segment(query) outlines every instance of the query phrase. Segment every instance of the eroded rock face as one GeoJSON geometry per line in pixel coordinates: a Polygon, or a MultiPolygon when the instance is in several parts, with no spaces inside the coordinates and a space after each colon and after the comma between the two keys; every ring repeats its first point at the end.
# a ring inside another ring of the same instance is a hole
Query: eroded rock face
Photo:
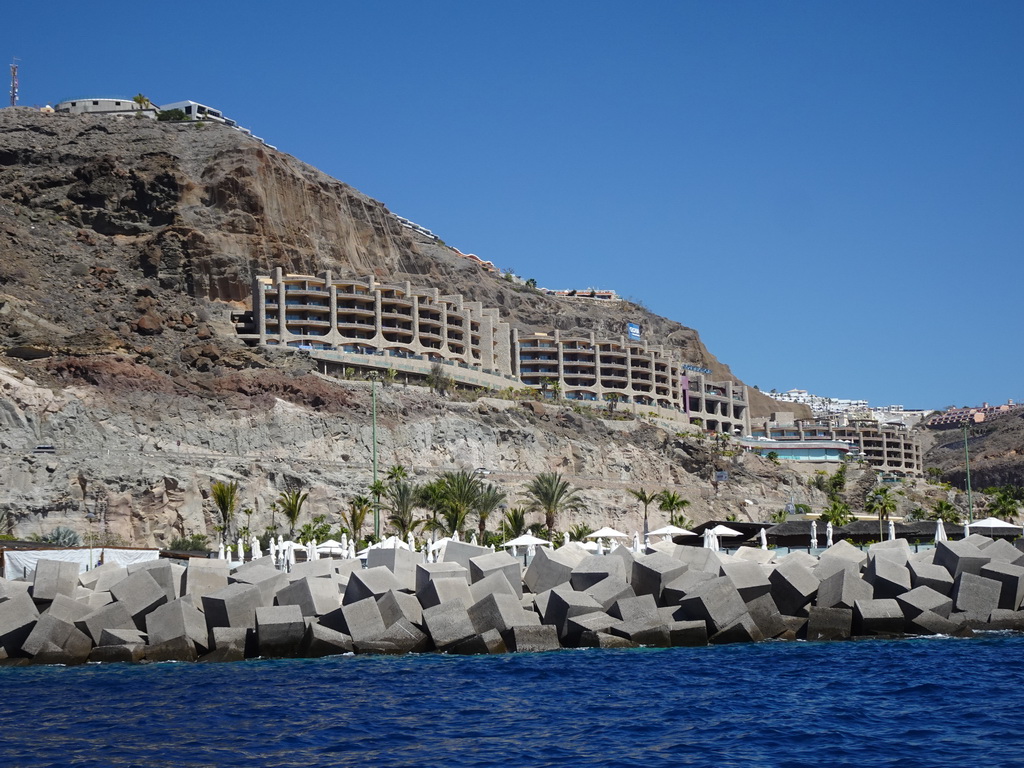
{"type": "MultiPolygon", "coordinates": [[[[259,525],[270,523],[269,504],[281,490],[303,485],[319,510],[334,514],[352,493],[364,493],[370,470],[369,398],[364,386],[337,385],[318,376],[308,356],[246,347],[235,337],[230,313],[248,308],[251,279],[280,265],[290,272],[368,275],[442,289],[499,309],[512,324],[526,331],[556,327],[619,337],[629,321],[724,379],[732,374],[705,349],[696,332],[626,302],[614,308],[545,297],[489,274],[438,242],[404,228],[384,205],[290,157],[224,126],[40,114],[30,109],[0,109],[0,271],[0,469],[9,480],[8,507],[25,533],[70,522],[84,531],[84,511],[100,497],[108,504],[108,525],[127,540],[151,544],[172,534],[205,530],[213,523],[205,494],[212,479],[239,479],[259,525]],[[37,444],[56,444],[57,455],[32,454],[37,444]]],[[[589,480],[592,517],[626,521],[639,513],[623,500],[622,486],[677,484],[706,510],[737,511],[706,484],[710,458],[705,449],[638,422],[605,422],[561,408],[541,413],[439,400],[419,388],[395,386],[381,396],[379,447],[382,464],[402,463],[425,475],[455,468],[492,467],[513,494],[533,473],[552,469],[589,480]]],[[[757,488],[780,483],[758,460],[750,475],[757,488]]]]}

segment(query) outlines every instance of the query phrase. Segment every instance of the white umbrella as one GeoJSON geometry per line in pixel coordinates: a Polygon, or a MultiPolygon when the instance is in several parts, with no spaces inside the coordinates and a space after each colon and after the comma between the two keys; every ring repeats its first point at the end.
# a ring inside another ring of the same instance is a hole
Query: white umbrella
{"type": "Polygon", "coordinates": [[[477,534],[474,532],[471,538],[471,539],[470,543],[474,546],[478,546],[478,541],[477,534]]]}
{"type": "Polygon", "coordinates": [[[254,535],[251,540],[252,559],[259,559],[263,556],[259,542],[259,541],[254,535]]]}
{"type": "Polygon", "coordinates": [[[639,534],[635,531],[633,538],[633,544],[632,551],[636,553],[640,552],[640,543],[639,534]]]}
{"type": "Polygon", "coordinates": [[[272,560],[276,563],[277,559],[277,553],[276,542],[272,535],[271,537],[270,535],[268,545],[268,553],[272,560]]]}
{"type": "Polygon", "coordinates": [[[587,535],[586,538],[598,539],[603,538],[618,538],[627,539],[629,538],[628,534],[623,533],[609,527],[603,527],[587,535]]]}
{"type": "Polygon", "coordinates": [[[347,533],[343,532],[341,539],[341,546],[346,550],[348,549],[348,545],[349,541],[347,533]]]}
{"type": "Polygon", "coordinates": [[[832,548],[833,544],[833,525],[831,521],[827,521],[826,530],[826,547],[832,548]]]}
{"type": "Polygon", "coordinates": [[[598,538],[597,541],[597,549],[596,554],[600,555],[604,555],[604,550],[603,543],[602,539],[598,538]]]}
{"type": "Polygon", "coordinates": [[[307,550],[310,559],[315,560],[319,560],[319,553],[317,549],[317,544],[316,539],[312,539],[307,550]]]}
{"type": "Polygon", "coordinates": [[[347,547],[344,549],[341,543],[333,539],[329,539],[317,545],[316,548],[318,555],[339,555],[343,556],[347,551],[347,547]]]}
{"type": "Polygon", "coordinates": [[[291,543],[288,548],[287,561],[289,567],[294,567],[296,564],[295,548],[296,550],[295,543],[291,543]]]}
{"type": "Polygon", "coordinates": [[[407,535],[407,543],[410,551],[415,551],[415,540],[412,531],[409,531],[407,535]]]}
{"type": "Polygon", "coordinates": [[[350,542],[348,550],[348,559],[355,559],[355,549],[354,542],[350,542]]]}
{"type": "Polygon", "coordinates": [[[977,520],[969,525],[973,528],[1004,529],[1019,529],[1022,527],[994,517],[990,517],[982,520],[977,520]]]}
{"type": "Polygon", "coordinates": [[[768,545],[766,533],[766,529],[761,527],[759,534],[761,545],[760,549],[764,550],[768,550],[768,545]]]}
{"type": "Polygon", "coordinates": [[[939,519],[936,524],[935,538],[935,542],[944,541],[949,541],[945,530],[943,521],[939,519]]]}
{"type": "Polygon", "coordinates": [[[694,535],[692,531],[673,525],[669,525],[649,532],[649,535],[674,536],[672,535],[694,535]]]}
{"type": "Polygon", "coordinates": [[[718,551],[719,544],[717,538],[712,529],[705,529],[703,536],[703,547],[718,551]]]}
{"type": "Polygon", "coordinates": [[[225,547],[223,541],[219,545],[218,555],[218,559],[225,560],[225,547]]]}
{"type": "Polygon", "coordinates": [[[240,536],[237,541],[237,561],[240,563],[244,562],[244,557],[245,551],[243,541],[240,536]]]}
{"type": "Polygon", "coordinates": [[[888,540],[896,540],[896,534],[895,525],[894,521],[890,520],[888,523],[888,540]]]}
{"type": "Polygon", "coordinates": [[[963,538],[966,538],[971,535],[970,529],[970,525],[969,523],[965,523],[963,527],[963,538]]]}
{"type": "Polygon", "coordinates": [[[816,521],[812,521],[810,528],[810,540],[812,549],[818,549],[817,534],[817,526],[816,521]]]}
{"type": "Polygon", "coordinates": [[[714,536],[719,537],[738,536],[743,534],[724,525],[720,524],[711,529],[714,536]]]}
{"type": "Polygon", "coordinates": [[[563,539],[562,546],[565,546],[569,544],[571,539],[569,534],[568,531],[564,531],[566,532],[563,532],[563,539]]]}
{"type": "Polygon", "coordinates": [[[534,546],[536,545],[551,546],[551,542],[529,534],[525,534],[508,541],[501,546],[506,547],[534,546]]]}

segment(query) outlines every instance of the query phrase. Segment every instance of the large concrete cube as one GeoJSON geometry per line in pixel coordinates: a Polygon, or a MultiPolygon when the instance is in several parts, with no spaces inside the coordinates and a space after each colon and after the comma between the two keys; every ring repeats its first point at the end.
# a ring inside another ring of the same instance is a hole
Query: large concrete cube
{"type": "Polygon", "coordinates": [[[966,613],[971,619],[982,622],[987,621],[991,613],[999,607],[1000,600],[1002,593],[1002,586],[1000,582],[971,573],[967,571],[963,571],[955,578],[952,596],[955,611],[966,613]]]}
{"type": "Polygon", "coordinates": [[[587,594],[573,591],[568,584],[552,589],[548,599],[546,610],[542,617],[543,624],[554,626],[560,637],[564,635],[566,630],[566,620],[571,617],[590,612],[603,612],[600,604],[587,594]]]}
{"type": "Polygon", "coordinates": [[[475,557],[483,555],[491,554],[490,548],[474,545],[466,542],[454,541],[450,541],[445,544],[445,550],[442,562],[452,562],[457,563],[468,570],[470,569],[470,560],[475,557]]]}
{"type": "Polygon", "coordinates": [[[536,594],[553,588],[569,582],[573,569],[582,562],[587,555],[586,550],[581,550],[584,554],[580,555],[578,551],[569,547],[563,547],[556,550],[551,550],[546,547],[537,547],[535,556],[524,574],[524,582],[531,592],[536,594]]]}
{"type": "Polygon", "coordinates": [[[910,620],[925,611],[930,611],[945,618],[949,618],[953,605],[952,599],[926,586],[920,586],[900,595],[896,598],[906,618],[910,620]]]}
{"type": "Polygon", "coordinates": [[[602,610],[607,611],[618,600],[636,596],[632,586],[624,581],[618,576],[610,576],[581,591],[601,604],[602,610]]]}
{"type": "Polygon", "coordinates": [[[991,560],[980,549],[966,541],[939,541],[935,547],[934,564],[944,567],[954,579],[959,575],[964,572],[980,576],[980,568],[991,560]]]}
{"type": "Polygon", "coordinates": [[[338,610],[325,615],[321,618],[319,623],[330,628],[348,635],[356,642],[368,641],[382,635],[386,628],[377,601],[372,597],[367,597],[362,600],[347,604],[343,604],[338,610]]]}
{"type": "Polygon", "coordinates": [[[95,644],[99,644],[103,631],[121,629],[132,630],[137,629],[134,620],[124,604],[117,602],[113,602],[92,611],[80,619],[74,622],[76,627],[90,637],[95,644]]]}
{"type": "Polygon", "coordinates": [[[701,583],[684,597],[680,603],[680,620],[702,620],[706,622],[709,637],[720,631],[744,615],[748,615],[747,608],[735,587],[727,577],[720,577],[701,583]]]}
{"type": "Polygon", "coordinates": [[[623,583],[627,582],[625,562],[622,558],[599,555],[590,555],[573,568],[570,577],[570,583],[575,591],[585,591],[595,584],[611,576],[615,577],[623,583]]]}
{"type": "Polygon", "coordinates": [[[622,598],[614,603],[608,610],[608,614],[613,617],[626,622],[640,619],[647,620],[659,620],[659,608],[652,594],[644,594],[636,596],[622,598]]]}
{"type": "Polygon", "coordinates": [[[851,636],[853,615],[852,609],[838,607],[822,608],[813,605],[809,610],[807,626],[807,641],[827,641],[847,639],[851,636]]]}
{"type": "Polygon", "coordinates": [[[129,576],[139,571],[147,571],[164,590],[168,602],[175,600],[181,595],[181,579],[184,569],[178,565],[174,565],[168,560],[162,559],[130,564],[127,568],[129,576]]]}
{"type": "Polygon", "coordinates": [[[25,592],[0,601],[0,647],[8,657],[19,655],[23,644],[31,632],[39,618],[38,610],[31,598],[25,592]]]}
{"type": "Polygon", "coordinates": [[[904,632],[905,621],[902,609],[898,602],[894,599],[856,600],[853,611],[853,633],[859,636],[882,635],[898,635],[904,632]]]}
{"type": "Polygon", "coordinates": [[[183,579],[182,594],[191,596],[199,603],[203,595],[209,594],[224,588],[228,585],[228,565],[226,560],[191,558],[186,568],[183,579]]]}
{"type": "Polygon", "coordinates": [[[912,561],[907,564],[911,575],[911,583],[912,587],[926,586],[944,595],[951,595],[953,586],[953,577],[945,567],[929,563],[912,561]]]}
{"type": "MultiPolygon", "coordinates": [[[[57,648],[70,653],[72,657],[83,662],[87,658],[92,647],[92,640],[72,624],[48,615],[42,614],[21,646],[21,651],[31,656],[36,656],[46,649],[47,644],[51,644],[57,648]]],[[[51,660],[46,663],[66,663],[61,661],[51,660]]]]}
{"type": "Polygon", "coordinates": [[[466,604],[460,599],[453,599],[429,608],[425,608],[423,612],[423,618],[426,629],[437,649],[443,652],[449,650],[462,641],[466,640],[475,635],[476,631],[470,618],[466,604]]]}
{"type": "Polygon", "coordinates": [[[302,616],[322,616],[340,607],[341,603],[341,596],[338,591],[336,583],[331,578],[301,578],[278,590],[276,597],[276,605],[281,606],[293,605],[299,607],[302,616]]]}
{"type": "Polygon", "coordinates": [[[207,624],[210,629],[217,627],[249,628],[255,626],[256,609],[264,603],[259,587],[251,584],[237,582],[201,598],[207,624]]]}
{"type": "Polygon", "coordinates": [[[266,657],[284,657],[296,655],[305,635],[306,625],[298,605],[283,605],[271,607],[260,606],[256,611],[256,625],[259,654],[266,657]]]}
{"type": "Polygon", "coordinates": [[[416,596],[397,590],[390,590],[377,600],[379,610],[386,628],[404,618],[413,625],[422,625],[422,607],[416,596]]]}
{"type": "Polygon", "coordinates": [[[717,553],[708,548],[688,546],[682,546],[675,551],[673,557],[686,565],[690,571],[703,571],[717,578],[721,573],[722,562],[717,553]]]}
{"type": "Polygon", "coordinates": [[[851,610],[857,600],[873,599],[873,587],[851,569],[842,568],[821,582],[817,591],[815,605],[820,608],[839,608],[851,610]]]}
{"type": "Polygon", "coordinates": [[[205,652],[209,646],[208,629],[204,615],[194,604],[191,598],[180,599],[180,598],[160,606],[146,616],[146,630],[150,644],[162,643],[182,636],[186,637],[196,645],[198,653],[205,652]]]}
{"type": "Polygon", "coordinates": [[[69,623],[74,623],[92,611],[86,602],[80,602],[62,594],[58,594],[46,610],[46,613],[69,623]]]}
{"type": "Polygon", "coordinates": [[[468,608],[468,613],[476,633],[482,635],[490,630],[497,630],[499,633],[516,626],[533,626],[541,623],[538,616],[534,613],[523,610],[518,599],[507,593],[489,594],[468,608]]]}
{"type": "Polygon", "coordinates": [[[557,632],[553,626],[542,625],[526,626],[519,625],[511,628],[502,633],[506,646],[510,652],[538,652],[556,650],[560,648],[557,632]]]}
{"type": "Polygon", "coordinates": [[[469,566],[471,582],[476,583],[494,573],[502,574],[516,592],[517,597],[522,597],[522,570],[518,560],[512,557],[505,551],[476,556],[470,559],[469,566]]]}
{"type": "Polygon", "coordinates": [[[158,607],[168,602],[166,590],[159,584],[147,570],[139,570],[111,586],[110,591],[115,600],[123,604],[132,616],[136,626],[140,629],[145,629],[145,616],[158,607]]]}
{"type": "Polygon", "coordinates": [[[745,602],[749,602],[763,595],[769,594],[772,586],[765,568],[754,562],[739,561],[723,564],[722,569],[723,574],[731,580],[745,602]]]}
{"type": "Polygon", "coordinates": [[[864,578],[873,588],[873,598],[878,599],[894,599],[911,589],[911,575],[904,561],[888,557],[892,551],[901,552],[903,551],[890,549],[878,551],[885,554],[876,554],[870,558],[866,568],[864,578]]]}
{"type": "Polygon", "coordinates": [[[393,573],[401,588],[411,592],[416,589],[416,570],[418,565],[422,564],[422,555],[404,548],[384,549],[369,549],[366,562],[367,570],[379,567],[385,567],[393,573]]]}
{"type": "Polygon", "coordinates": [[[712,580],[718,577],[702,570],[696,569],[689,569],[663,587],[661,605],[677,605],[690,592],[703,582],[712,580]]]}
{"type": "Polygon", "coordinates": [[[780,611],[787,615],[795,615],[813,600],[817,592],[819,585],[810,568],[793,559],[791,554],[773,570],[769,578],[772,586],[771,594],[780,611]]]}
{"type": "Polygon", "coordinates": [[[659,552],[655,552],[651,554],[636,556],[632,568],[632,573],[630,583],[636,595],[651,595],[657,603],[662,604],[662,591],[665,586],[684,573],[689,568],[686,564],[666,554],[659,552]]]}
{"type": "Polygon", "coordinates": [[[342,602],[344,604],[351,604],[371,597],[376,599],[391,590],[399,590],[404,588],[391,570],[383,565],[351,573],[342,602]]]}
{"type": "Polygon", "coordinates": [[[416,594],[421,606],[425,609],[455,600],[461,600],[464,605],[470,605],[474,601],[469,585],[460,579],[456,578],[430,579],[424,590],[416,594]]]}
{"type": "Polygon", "coordinates": [[[59,593],[73,598],[79,579],[79,564],[72,562],[66,562],[55,560],[41,559],[37,561],[33,580],[32,597],[36,602],[53,601],[59,593]]]}
{"type": "Polygon", "coordinates": [[[417,594],[425,590],[430,581],[437,579],[452,578],[462,579],[468,585],[470,578],[468,569],[454,562],[442,562],[438,563],[421,563],[416,566],[415,589],[417,594]]]}
{"type": "Polygon", "coordinates": [[[1010,562],[994,560],[981,568],[980,575],[985,578],[998,582],[1001,586],[999,608],[1012,611],[1018,611],[1024,598],[1024,567],[1012,564],[1010,562]]]}
{"type": "Polygon", "coordinates": [[[277,592],[288,584],[288,580],[285,574],[270,566],[247,564],[244,569],[238,568],[229,580],[235,583],[248,584],[257,587],[260,593],[261,605],[268,607],[273,606],[277,592]]]}
{"type": "Polygon", "coordinates": [[[348,635],[315,623],[308,627],[303,643],[300,649],[301,655],[311,658],[315,658],[352,652],[354,648],[352,638],[348,635]]]}

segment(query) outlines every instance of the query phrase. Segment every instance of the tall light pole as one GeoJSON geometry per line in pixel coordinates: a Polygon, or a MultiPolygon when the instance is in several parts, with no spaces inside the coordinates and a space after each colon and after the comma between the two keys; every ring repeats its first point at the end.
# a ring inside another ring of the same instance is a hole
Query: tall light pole
{"type": "MultiPolygon", "coordinates": [[[[374,490],[377,488],[378,474],[377,441],[377,434],[376,430],[377,420],[377,415],[375,387],[377,376],[375,372],[371,376],[372,429],[372,478],[374,490]]],[[[374,493],[374,535],[375,541],[380,541],[380,501],[379,494],[374,493]]]]}
{"type": "Polygon", "coordinates": [[[968,445],[968,420],[963,421],[964,446],[966,473],[966,486],[968,498],[968,512],[969,524],[973,523],[973,509],[972,494],[970,474],[969,456],[968,445]]]}

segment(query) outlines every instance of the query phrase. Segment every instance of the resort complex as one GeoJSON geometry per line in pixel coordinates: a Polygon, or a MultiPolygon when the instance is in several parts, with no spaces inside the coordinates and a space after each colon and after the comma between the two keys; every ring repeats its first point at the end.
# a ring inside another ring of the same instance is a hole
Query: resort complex
{"type": "Polygon", "coordinates": [[[799,461],[836,462],[848,458],[864,462],[881,472],[897,476],[917,476],[923,473],[923,451],[920,441],[905,425],[839,416],[794,420],[791,413],[775,413],[771,419],[752,426],[750,436],[741,440],[745,448],[764,455],[772,453],[780,459],[799,461]]]}
{"type": "Polygon", "coordinates": [[[236,332],[251,345],[294,347],[309,352],[327,375],[342,375],[347,369],[413,379],[426,379],[438,363],[455,385],[493,390],[528,386],[546,397],[611,408],[626,406],[666,420],[704,426],[706,430],[743,435],[749,431],[749,412],[745,387],[732,381],[716,382],[706,378],[712,371],[683,361],[674,350],[627,337],[604,339],[592,333],[567,335],[555,330],[522,334],[500,318],[499,311],[465,299],[461,294],[443,295],[436,289],[413,287],[409,282],[382,284],[372,278],[340,278],[327,271],[316,276],[287,274],[280,267],[271,275],[254,279],[252,310],[235,316],[236,332]]]}

